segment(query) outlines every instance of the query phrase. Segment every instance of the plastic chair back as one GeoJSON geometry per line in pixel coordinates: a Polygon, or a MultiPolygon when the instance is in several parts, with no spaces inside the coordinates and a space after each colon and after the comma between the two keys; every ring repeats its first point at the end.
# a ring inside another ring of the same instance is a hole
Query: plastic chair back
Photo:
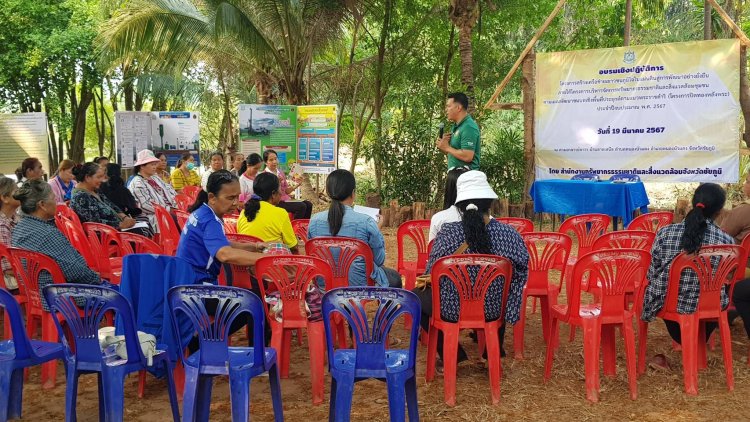
{"type": "Polygon", "coordinates": [[[127,359],[125,364],[140,363],[145,366],[146,360],[142,353],[131,306],[125,297],[117,291],[110,288],[83,284],[47,285],[43,290],[44,296],[48,303],[53,314],[59,314],[66,323],[64,331],[59,318],[53,318],[64,346],[65,353],[68,358],[74,357],[77,363],[77,367],[82,370],[97,370],[105,363],[98,337],[98,331],[107,311],[114,311],[124,323],[124,334],[126,343],[127,359]],[[83,306],[76,305],[76,300],[86,302],[83,306]]]}
{"type": "Polygon", "coordinates": [[[606,233],[597,239],[592,246],[592,250],[596,251],[604,249],[638,249],[650,252],[655,238],[655,233],[649,231],[635,230],[624,230],[614,232],[606,233]]]}
{"type": "Polygon", "coordinates": [[[80,219],[76,213],[68,205],[62,204],[58,204],[56,207],[56,222],[59,217],[63,217],[75,221],[78,225],[82,225],[80,219]]]}
{"type": "Polygon", "coordinates": [[[65,277],[58,265],[51,257],[41,253],[18,248],[8,248],[12,258],[12,265],[21,294],[25,296],[28,301],[26,305],[31,307],[36,312],[41,313],[43,308],[41,291],[38,282],[40,275],[44,272],[49,273],[54,284],[62,284],[66,283],[65,277]]]}
{"type": "MultiPolygon", "coordinates": [[[[181,333],[176,321],[184,315],[188,317],[198,335],[200,344],[199,355],[200,366],[208,372],[217,373],[226,373],[229,360],[229,351],[230,327],[235,320],[245,314],[251,314],[253,326],[253,345],[264,345],[264,334],[263,302],[252,292],[240,288],[203,285],[192,285],[190,286],[177,286],[170,289],[168,293],[168,302],[172,317],[173,328],[175,333],[181,333]],[[205,304],[209,300],[218,302],[215,313],[212,317],[207,312],[205,304]]],[[[264,347],[253,347],[253,366],[264,366],[264,347]]],[[[183,353],[178,353],[183,362],[185,358],[183,353]]]]}
{"type": "Polygon", "coordinates": [[[470,326],[484,327],[485,321],[485,303],[486,293],[491,283],[500,278],[503,280],[503,290],[500,316],[503,318],[512,276],[512,263],[506,258],[493,255],[471,254],[456,256],[452,255],[438,259],[433,265],[431,271],[431,278],[433,302],[433,320],[442,321],[440,296],[441,286],[441,280],[445,279],[454,285],[459,298],[459,324],[466,323],[470,326]]]}
{"type": "Polygon", "coordinates": [[[700,283],[700,295],[696,312],[718,313],[721,309],[721,293],[725,285],[730,285],[734,279],[737,271],[742,271],[745,263],[741,263],[742,249],[737,245],[711,245],[702,247],[696,254],[681,253],[675,257],[670,268],[666,299],[663,309],[668,312],[677,312],[677,307],[680,290],[680,279],[684,271],[691,271],[696,274],[700,283]]]}
{"type": "MultiPolygon", "coordinates": [[[[7,246],[1,243],[0,244],[0,262],[5,262],[9,264],[12,271],[13,267],[13,262],[9,251],[7,246]]],[[[3,277],[0,277],[0,288],[7,289],[5,282],[3,277]]]]}
{"type": "Polygon", "coordinates": [[[499,217],[495,218],[498,222],[509,225],[521,234],[532,232],[534,231],[534,225],[532,221],[528,219],[524,218],[510,217],[499,217]]]}
{"type": "Polygon", "coordinates": [[[144,253],[160,255],[164,253],[162,247],[152,240],[144,236],[135,233],[127,232],[119,232],[120,244],[120,255],[123,257],[130,254],[140,254],[144,253]]]}
{"type": "Polygon", "coordinates": [[[309,219],[300,219],[291,221],[293,230],[296,236],[302,243],[306,243],[308,239],[308,235],[309,219]]]}
{"type": "Polygon", "coordinates": [[[635,174],[629,173],[619,173],[621,174],[617,174],[610,176],[609,180],[613,182],[627,182],[629,183],[640,182],[641,180],[639,176],[635,174]]]}
{"type": "Polygon", "coordinates": [[[333,277],[331,285],[319,286],[328,290],[339,287],[349,287],[349,272],[352,264],[358,259],[364,259],[366,277],[368,281],[368,285],[374,285],[374,281],[370,278],[374,267],[374,260],[372,251],[367,243],[357,239],[345,237],[317,237],[313,239],[309,239],[305,246],[305,250],[307,255],[323,259],[330,265],[333,277]]]}
{"type": "Polygon", "coordinates": [[[656,233],[662,228],[673,223],[674,215],[672,212],[653,212],[644,214],[637,217],[628,225],[627,230],[638,230],[649,231],[656,233]]]}
{"type": "Polygon", "coordinates": [[[105,224],[87,222],[83,224],[84,231],[87,235],[92,251],[98,262],[99,267],[103,273],[110,274],[112,270],[109,257],[122,257],[121,250],[119,231],[105,224]]]}
{"type": "Polygon", "coordinates": [[[430,220],[413,220],[402,223],[398,228],[397,233],[397,271],[402,272],[408,267],[416,269],[416,274],[423,274],[425,270],[428,257],[428,240],[429,236],[430,220]],[[409,239],[416,249],[416,261],[406,261],[405,256],[405,239],[409,239]]]}
{"type": "Polygon", "coordinates": [[[190,214],[190,213],[184,210],[178,209],[174,209],[173,211],[177,219],[178,225],[181,232],[184,228],[189,218],[190,214]]]}
{"type": "Polygon", "coordinates": [[[29,359],[35,356],[30,340],[27,334],[23,316],[20,307],[15,296],[3,288],[0,291],[0,306],[4,309],[6,318],[3,322],[4,325],[10,325],[12,336],[11,334],[12,345],[15,350],[15,360],[29,359]]]}
{"type": "Polygon", "coordinates": [[[553,270],[560,270],[560,280],[564,278],[566,266],[564,264],[568,259],[570,253],[572,242],[571,238],[565,234],[553,232],[533,232],[531,233],[525,233],[521,235],[529,253],[528,274],[528,278],[526,289],[531,290],[538,289],[541,291],[546,291],[549,285],[549,273],[553,270]]]}
{"type": "Polygon", "coordinates": [[[63,220],[63,225],[65,229],[63,232],[66,236],[75,250],[77,250],[81,255],[89,266],[95,271],[101,274],[102,272],[98,258],[94,253],[84,232],[82,226],[77,225],[73,220],[63,220]]]}
{"type": "Polygon", "coordinates": [[[408,290],[379,287],[349,287],[333,289],[324,295],[322,301],[322,311],[325,328],[330,368],[335,367],[334,354],[334,340],[331,319],[332,314],[338,314],[343,317],[351,328],[355,344],[355,371],[385,371],[387,340],[394,323],[402,314],[409,314],[413,321],[410,333],[410,343],[408,364],[412,369],[415,365],[421,312],[420,302],[416,295],[408,290]],[[372,319],[368,318],[368,313],[364,305],[378,300],[378,306],[373,315],[372,319]]]}
{"type": "MultiPolygon", "coordinates": [[[[256,260],[255,271],[258,279],[265,282],[259,283],[262,294],[265,298],[266,290],[264,285],[267,281],[269,291],[273,288],[279,292],[283,310],[283,327],[307,327],[308,317],[306,312],[305,299],[308,288],[311,283],[316,282],[321,279],[328,286],[333,277],[331,268],[326,261],[315,257],[294,255],[278,255],[264,257],[256,260]]],[[[270,321],[271,314],[267,313],[270,321]]]]}
{"type": "Polygon", "coordinates": [[[238,233],[237,227],[237,223],[239,219],[239,216],[233,215],[225,215],[223,218],[225,233],[228,234],[234,234],[238,233]]]}
{"type": "Polygon", "coordinates": [[[592,181],[599,181],[600,179],[599,175],[595,173],[587,172],[583,172],[572,176],[570,180],[592,181]]]}
{"type": "Polygon", "coordinates": [[[609,317],[621,319],[628,307],[625,295],[636,290],[645,278],[651,261],[650,253],[641,249],[607,249],[592,252],[581,257],[577,260],[573,270],[571,295],[567,301],[569,315],[578,316],[581,302],[581,290],[591,291],[596,288],[601,305],[599,316],[605,318],[609,317]]]}
{"type": "Polygon", "coordinates": [[[174,199],[178,210],[187,211],[190,206],[191,205],[195,202],[194,199],[192,199],[187,195],[184,193],[178,193],[174,199]]]}
{"type": "Polygon", "coordinates": [[[176,252],[179,241],[180,233],[172,217],[166,208],[156,204],[152,204],[155,211],[155,215],[157,220],[157,224],[159,229],[159,238],[163,248],[163,253],[167,255],[174,256],[176,252]]]}
{"type": "Polygon", "coordinates": [[[612,219],[607,215],[600,214],[581,214],[581,215],[569,217],[559,227],[558,232],[566,234],[573,233],[578,241],[578,249],[577,256],[582,256],[590,252],[596,239],[605,234],[612,219]]]}
{"type": "MultiPolygon", "coordinates": [[[[252,288],[250,267],[240,265],[230,264],[233,277],[232,282],[232,286],[240,287],[248,289],[252,288]]],[[[262,243],[263,241],[259,238],[253,236],[234,233],[226,233],[227,239],[232,242],[245,243],[262,243]]],[[[226,279],[224,276],[224,281],[226,285],[226,279]]]]}
{"type": "Polygon", "coordinates": [[[187,195],[192,202],[191,201],[191,206],[193,202],[194,203],[197,198],[198,195],[202,189],[200,186],[186,186],[182,189],[181,193],[187,195]]]}

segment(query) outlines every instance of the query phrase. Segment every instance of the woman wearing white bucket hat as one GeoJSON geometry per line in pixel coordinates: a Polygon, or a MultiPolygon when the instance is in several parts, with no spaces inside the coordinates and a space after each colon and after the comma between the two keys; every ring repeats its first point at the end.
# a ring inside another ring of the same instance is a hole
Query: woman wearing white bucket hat
{"type": "Polygon", "coordinates": [[[177,205],[174,200],[176,194],[175,190],[169,185],[163,182],[161,178],[157,176],[157,167],[160,161],[151,150],[140,150],[137,155],[137,160],[134,164],[134,169],[135,175],[128,188],[139,203],[144,216],[148,217],[150,223],[156,232],[158,232],[158,226],[155,215],[155,210],[152,204],[157,204],[169,210],[177,205]]]}
{"type": "MultiPolygon", "coordinates": [[[[487,289],[485,301],[485,317],[487,321],[504,318],[506,322],[513,324],[519,319],[519,312],[523,290],[527,280],[529,255],[522,238],[514,229],[491,218],[489,212],[492,202],[498,197],[489,184],[483,172],[473,170],[459,175],[457,182],[457,194],[455,204],[461,216],[461,221],[445,223],[437,235],[434,242],[426,268],[427,275],[438,259],[455,253],[464,242],[468,245],[466,253],[497,255],[508,258],[514,267],[506,308],[505,315],[500,315],[504,279],[498,278],[487,289]]],[[[453,284],[447,279],[441,281],[441,316],[444,321],[459,321],[459,297],[453,284]]],[[[420,322],[425,330],[429,330],[429,322],[432,312],[432,291],[430,287],[423,289],[414,289],[422,304],[422,317],[420,322]]],[[[464,350],[459,346],[458,357],[459,361],[468,359],[464,350]]],[[[442,358],[442,333],[438,333],[438,352],[442,358]]],[[[469,272],[472,278],[476,277],[476,269],[469,268],[469,272]]],[[[501,346],[504,332],[504,325],[500,332],[501,346]]]]}

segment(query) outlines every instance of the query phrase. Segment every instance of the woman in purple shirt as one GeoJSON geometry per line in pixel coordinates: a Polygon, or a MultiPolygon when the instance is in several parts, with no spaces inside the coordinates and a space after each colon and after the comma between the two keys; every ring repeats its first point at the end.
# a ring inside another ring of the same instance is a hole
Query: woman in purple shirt
{"type": "Polygon", "coordinates": [[[313,204],[309,201],[293,201],[289,195],[292,192],[296,189],[298,185],[289,185],[283,171],[279,169],[279,160],[276,152],[272,150],[266,150],[263,154],[263,159],[266,166],[265,171],[273,173],[279,178],[281,195],[281,201],[277,206],[282,208],[293,214],[295,219],[310,219],[312,212],[313,204]]]}

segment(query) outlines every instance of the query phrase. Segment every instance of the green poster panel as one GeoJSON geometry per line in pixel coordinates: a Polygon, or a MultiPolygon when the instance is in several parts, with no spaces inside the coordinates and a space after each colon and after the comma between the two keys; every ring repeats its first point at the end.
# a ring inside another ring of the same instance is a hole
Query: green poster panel
{"type": "Polygon", "coordinates": [[[240,150],[246,157],[252,153],[262,154],[265,150],[271,149],[277,152],[282,170],[286,172],[297,160],[297,106],[283,105],[273,105],[239,104],[240,150]]]}

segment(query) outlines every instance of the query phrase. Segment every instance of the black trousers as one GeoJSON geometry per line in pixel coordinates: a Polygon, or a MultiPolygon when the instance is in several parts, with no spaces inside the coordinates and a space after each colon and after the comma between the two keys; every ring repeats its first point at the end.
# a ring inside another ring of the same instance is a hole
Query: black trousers
{"type": "MultiPolygon", "coordinates": [[[[680,327],[678,322],[672,321],[664,320],[667,330],[670,336],[676,343],[681,344],[681,332],[680,327]]],[[[706,325],[706,342],[710,337],[712,332],[717,328],[718,328],[718,324],[714,322],[707,322],[706,325]]]]}
{"type": "Polygon", "coordinates": [[[742,319],[744,324],[744,327],[749,338],[750,338],[750,278],[748,279],[744,279],[736,283],[735,285],[732,299],[734,303],[737,312],[742,319]]]}
{"type": "Polygon", "coordinates": [[[293,214],[295,219],[310,219],[312,213],[313,205],[310,201],[288,201],[290,202],[283,201],[285,202],[280,202],[277,206],[284,209],[288,212],[293,214]]]}
{"type": "MultiPolygon", "coordinates": [[[[429,332],[429,321],[432,314],[432,308],[433,304],[432,297],[432,291],[431,287],[427,287],[424,289],[417,288],[411,291],[416,294],[421,303],[421,312],[420,325],[425,332],[429,332]]],[[[438,336],[437,351],[442,361],[443,353],[443,335],[442,331],[438,331],[438,336]]],[[[459,343],[457,356],[458,362],[468,359],[466,352],[459,343]]],[[[502,355],[505,330],[505,324],[504,323],[498,331],[501,351],[502,355]]],[[[443,320],[451,322],[458,322],[456,321],[451,321],[443,316],[443,320]]]]}

